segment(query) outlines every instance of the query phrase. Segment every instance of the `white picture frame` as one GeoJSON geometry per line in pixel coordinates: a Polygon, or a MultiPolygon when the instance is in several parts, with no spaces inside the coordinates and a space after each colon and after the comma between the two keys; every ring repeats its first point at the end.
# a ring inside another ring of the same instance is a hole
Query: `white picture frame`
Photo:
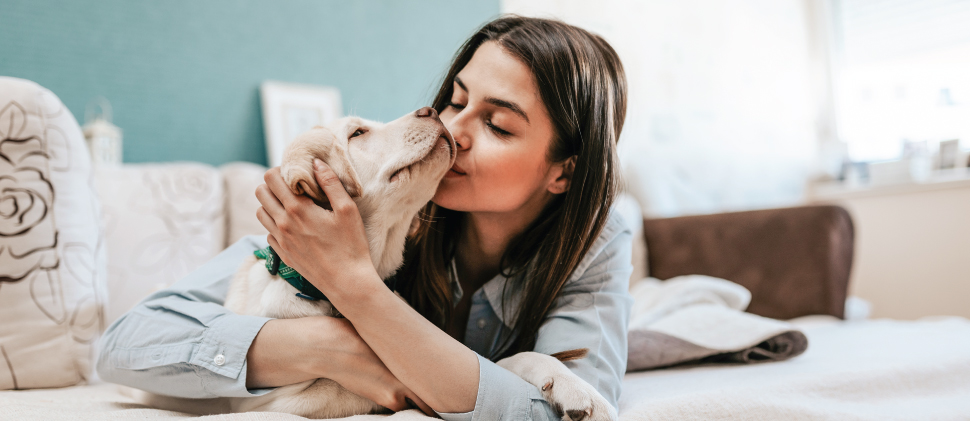
{"type": "Polygon", "coordinates": [[[336,119],[342,117],[342,104],[339,90],[333,87],[287,83],[268,80],[260,84],[260,95],[267,153],[267,163],[271,167],[280,165],[284,148],[298,135],[315,126],[327,124],[336,119]]]}
{"type": "Polygon", "coordinates": [[[938,169],[950,169],[962,167],[962,163],[958,162],[960,155],[960,141],[956,139],[951,140],[941,141],[939,145],[938,162],[938,169]]]}

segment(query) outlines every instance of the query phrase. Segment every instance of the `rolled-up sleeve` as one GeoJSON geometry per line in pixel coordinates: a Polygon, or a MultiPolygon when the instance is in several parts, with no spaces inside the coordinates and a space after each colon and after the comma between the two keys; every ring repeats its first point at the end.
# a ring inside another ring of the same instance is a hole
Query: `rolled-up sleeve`
{"type": "Polygon", "coordinates": [[[246,389],[246,358],[251,343],[268,318],[234,314],[223,306],[233,276],[246,256],[266,245],[265,237],[249,236],[238,241],[214,258],[167,289],[152,294],[112,324],[101,338],[97,366],[98,375],[104,380],[133,387],[154,393],[187,398],[244,397],[267,393],[270,389],[246,389]]]}
{"type": "Polygon", "coordinates": [[[628,347],[628,328],[633,299],[629,292],[629,279],[632,273],[632,233],[623,225],[611,224],[611,228],[618,231],[608,241],[582,274],[566,285],[557,305],[539,331],[535,351],[540,353],[549,354],[565,350],[585,348],[589,350],[587,358],[565,362],[566,366],[600,392],[613,407],[617,409],[623,377],[626,371],[628,347]]]}
{"type": "MultiPolygon", "coordinates": [[[[570,370],[591,385],[616,409],[627,364],[627,332],[633,300],[628,291],[629,279],[632,273],[632,233],[615,213],[604,231],[591,248],[590,253],[579,265],[538,333],[535,351],[546,354],[575,349],[585,348],[589,350],[587,358],[564,362],[570,370]]],[[[538,388],[485,358],[479,356],[480,373],[478,394],[474,411],[460,414],[439,414],[447,421],[508,420],[557,420],[562,419],[544,399],[538,388]]]]}
{"type": "Polygon", "coordinates": [[[479,387],[474,411],[463,413],[439,413],[442,419],[449,421],[507,420],[560,420],[551,407],[544,399],[538,388],[522,379],[510,371],[479,355],[479,387]]]}

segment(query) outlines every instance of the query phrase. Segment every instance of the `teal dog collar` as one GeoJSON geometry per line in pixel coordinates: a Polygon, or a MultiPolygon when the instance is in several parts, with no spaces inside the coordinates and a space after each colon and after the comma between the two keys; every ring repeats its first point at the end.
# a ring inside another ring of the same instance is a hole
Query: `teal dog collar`
{"type": "Polygon", "coordinates": [[[254,251],[254,254],[257,258],[266,260],[265,266],[271,275],[278,275],[299,291],[296,296],[310,300],[318,300],[329,301],[326,296],[295,270],[283,263],[271,246],[267,246],[266,248],[254,251]]]}

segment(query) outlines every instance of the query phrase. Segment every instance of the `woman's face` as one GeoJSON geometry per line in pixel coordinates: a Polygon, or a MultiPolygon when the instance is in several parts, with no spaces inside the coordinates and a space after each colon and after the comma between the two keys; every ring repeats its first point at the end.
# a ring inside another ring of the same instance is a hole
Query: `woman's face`
{"type": "Polygon", "coordinates": [[[530,70],[526,65],[507,53],[497,43],[489,41],[478,48],[469,62],[457,75],[453,83],[454,91],[449,105],[440,113],[440,117],[459,145],[455,164],[439,185],[432,202],[445,208],[465,212],[513,212],[527,204],[544,204],[546,197],[558,192],[555,187],[562,168],[547,161],[547,156],[554,133],[553,127],[530,70]]]}

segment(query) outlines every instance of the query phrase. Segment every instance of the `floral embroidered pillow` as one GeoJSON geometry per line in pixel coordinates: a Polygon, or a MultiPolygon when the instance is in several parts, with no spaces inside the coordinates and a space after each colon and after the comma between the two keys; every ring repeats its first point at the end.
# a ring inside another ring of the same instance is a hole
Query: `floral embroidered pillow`
{"type": "Polygon", "coordinates": [[[76,120],[55,95],[35,83],[16,78],[0,77],[0,390],[69,386],[85,380],[90,376],[95,339],[104,328],[105,276],[105,254],[99,226],[99,204],[93,188],[90,159],[76,120]]]}

